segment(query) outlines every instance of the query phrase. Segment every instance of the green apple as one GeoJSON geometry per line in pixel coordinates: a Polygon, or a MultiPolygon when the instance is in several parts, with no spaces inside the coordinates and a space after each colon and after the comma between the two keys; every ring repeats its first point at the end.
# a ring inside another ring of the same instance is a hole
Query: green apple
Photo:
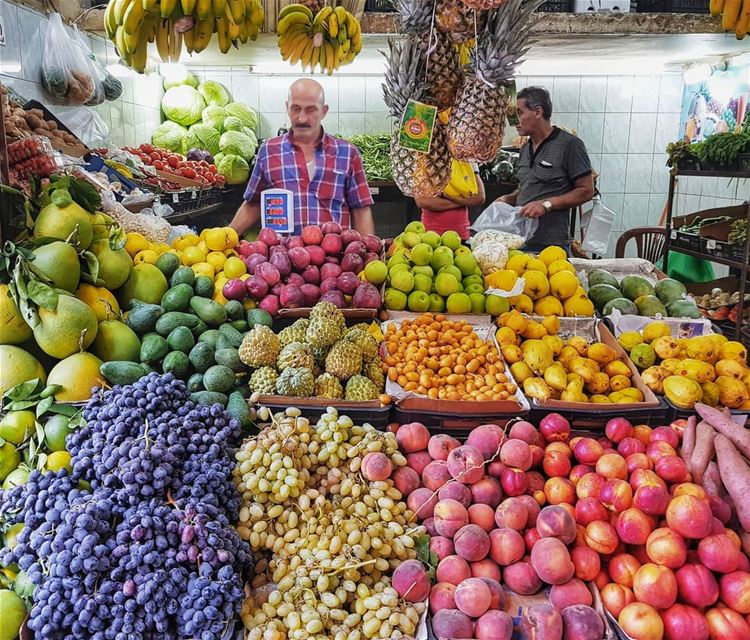
{"type": "Polygon", "coordinates": [[[461,239],[458,233],[452,230],[448,230],[443,233],[441,237],[441,244],[448,247],[454,251],[461,246],[461,239]]]}
{"type": "Polygon", "coordinates": [[[428,243],[421,242],[413,247],[410,254],[411,259],[414,264],[418,266],[425,266],[430,264],[433,253],[433,249],[428,243]]]}
{"type": "Polygon", "coordinates": [[[402,253],[397,253],[392,256],[388,259],[387,266],[390,271],[394,265],[400,264],[404,264],[408,265],[409,263],[408,259],[406,255],[402,253]]]}
{"type": "Polygon", "coordinates": [[[470,295],[473,294],[479,294],[484,295],[484,286],[480,284],[468,284],[467,286],[465,282],[463,282],[464,288],[463,287],[464,292],[470,295]]]}
{"type": "Polygon", "coordinates": [[[471,249],[468,246],[462,245],[459,247],[454,251],[455,255],[460,255],[464,254],[471,253],[471,249]]]}
{"type": "Polygon", "coordinates": [[[373,285],[378,286],[384,282],[388,275],[388,269],[385,264],[381,260],[376,260],[366,264],[364,271],[365,279],[373,285]]]}
{"type": "Polygon", "coordinates": [[[396,289],[405,293],[411,292],[414,287],[414,276],[408,271],[399,271],[396,273],[391,275],[391,286],[396,289]]]}
{"type": "Polygon", "coordinates": [[[414,290],[430,293],[433,288],[433,279],[423,274],[414,274],[414,290]]]}
{"type": "Polygon", "coordinates": [[[503,297],[492,294],[486,296],[485,306],[486,312],[493,316],[498,316],[503,313],[508,312],[510,307],[508,298],[503,297]]]}
{"type": "Polygon", "coordinates": [[[427,231],[421,234],[420,233],[421,242],[425,243],[431,246],[433,249],[438,247],[441,241],[441,237],[437,233],[433,231],[427,231]]]}
{"type": "Polygon", "coordinates": [[[408,297],[407,305],[409,310],[415,312],[424,312],[429,310],[430,304],[430,297],[428,293],[416,290],[411,292],[408,297]]]}
{"type": "Polygon", "coordinates": [[[385,308],[393,310],[405,310],[407,302],[407,297],[404,292],[391,288],[385,290],[384,298],[385,308]]]}
{"type": "Polygon", "coordinates": [[[406,247],[411,248],[415,246],[420,243],[420,237],[418,233],[414,232],[405,232],[403,238],[403,242],[406,247]]]}
{"type": "Polygon", "coordinates": [[[471,307],[471,313],[477,314],[481,314],[485,313],[485,297],[484,293],[468,293],[469,298],[471,307]]]}
{"type": "Polygon", "coordinates": [[[433,252],[431,263],[432,268],[436,271],[446,266],[453,264],[453,253],[451,249],[447,247],[438,247],[433,252]]]}
{"type": "Polygon", "coordinates": [[[461,271],[456,266],[452,265],[448,265],[440,269],[438,273],[448,273],[452,275],[460,282],[463,278],[461,271]]]}
{"type": "Polygon", "coordinates": [[[434,276],[434,272],[431,266],[427,265],[422,266],[413,266],[412,271],[415,275],[420,274],[425,275],[431,278],[435,277],[434,276]]]}
{"type": "Polygon", "coordinates": [[[439,273],[435,280],[435,291],[442,296],[448,296],[459,291],[459,282],[451,273],[439,273]]]}
{"type": "Polygon", "coordinates": [[[462,254],[457,254],[454,259],[454,263],[460,270],[463,276],[469,276],[473,274],[477,264],[473,254],[469,253],[464,253],[462,254]]]}
{"type": "Polygon", "coordinates": [[[448,313],[455,314],[463,314],[470,313],[472,308],[471,298],[467,294],[458,292],[460,293],[454,293],[449,296],[446,301],[446,308],[448,313]]]}
{"type": "Polygon", "coordinates": [[[410,266],[406,263],[398,263],[389,269],[389,277],[392,277],[394,274],[405,271],[410,271],[410,266]]]}
{"type": "Polygon", "coordinates": [[[426,229],[423,223],[419,221],[411,221],[405,228],[405,232],[411,232],[419,234],[424,233],[426,229]]]}
{"type": "Polygon", "coordinates": [[[445,309],[445,301],[443,297],[436,293],[432,293],[429,297],[430,297],[430,304],[429,311],[435,313],[442,313],[445,309]]]}
{"type": "Polygon", "coordinates": [[[462,281],[465,287],[473,284],[477,284],[484,285],[484,280],[481,276],[473,275],[465,277],[462,281]]]}

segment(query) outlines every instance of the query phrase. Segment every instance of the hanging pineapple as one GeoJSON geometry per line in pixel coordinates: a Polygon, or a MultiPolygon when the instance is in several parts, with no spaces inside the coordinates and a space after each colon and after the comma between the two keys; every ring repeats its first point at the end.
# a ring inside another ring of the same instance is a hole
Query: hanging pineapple
{"type": "Polygon", "coordinates": [[[528,49],[530,24],[529,16],[537,4],[532,2],[525,3],[521,0],[509,0],[501,8],[491,13],[486,26],[479,34],[471,63],[467,68],[463,83],[449,120],[448,129],[448,143],[451,155],[456,159],[486,162],[494,158],[502,142],[506,117],[507,97],[504,85],[513,75],[515,69],[528,49]]]}
{"type": "MultiPolygon", "coordinates": [[[[429,153],[422,153],[401,147],[399,143],[399,127],[395,126],[391,138],[390,160],[395,183],[404,194],[411,197],[431,197],[442,193],[450,180],[451,172],[451,160],[448,150],[445,126],[436,119],[429,153]]],[[[435,100],[430,97],[429,87],[425,79],[425,71],[424,60],[418,38],[412,35],[401,41],[389,40],[388,64],[385,75],[384,100],[394,118],[399,124],[409,99],[435,104],[435,100]]]]}
{"type": "Polygon", "coordinates": [[[482,31],[486,23],[486,14],[482,12],[476,12],[469,8],[466,3],[460,0],[436,0],[435,15],[435,25],[437,29],[450,37],[453,42],[462,43],[474,38],[476,34],[482,31]]]}

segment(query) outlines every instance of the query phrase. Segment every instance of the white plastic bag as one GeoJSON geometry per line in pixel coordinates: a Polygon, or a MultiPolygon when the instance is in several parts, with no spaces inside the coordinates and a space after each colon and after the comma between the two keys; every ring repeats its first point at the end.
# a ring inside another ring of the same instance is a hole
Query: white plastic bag
{"type": "Polygon", "coordinates": [[[81,107],[57,114],[57,116],[70,130],[79,139],[90,148],[106,146],[109,136],[109,129],[106,123],[94,110],[87,107],[81,107]]]}
{"type": "Polygon", "coordinates": [[[583,230],[583,240],[581,244],[581,250],[592,255],[603,255],[608,251],[610,233],[612,229],[616,214],[601,203],[601,199],[598,195],[593,198],[592,207],[581,214],[581,227],[583,230]]]}
{"type": "Polygon", "coordinates": [[[482,212],[471,227],[474,232],[478,232],[486,230],[495,230],[514,234],[523,238],[524,242],[528,241],[536,232],[538,225],[538,220],[534,218],[528,218],[520,215],[520,207],[515,207],[499,201],[494,201],[482,212]]]}
{"type": "Polygon", "coordinates": [[[49,22],[42,57],[41,75],[44,88],[62,104],[81,105],[93,99],[96,95],[95,74],[92,64],[76,39],[70,37],[59,14],[54,13],[49,16],[49,22]]]}

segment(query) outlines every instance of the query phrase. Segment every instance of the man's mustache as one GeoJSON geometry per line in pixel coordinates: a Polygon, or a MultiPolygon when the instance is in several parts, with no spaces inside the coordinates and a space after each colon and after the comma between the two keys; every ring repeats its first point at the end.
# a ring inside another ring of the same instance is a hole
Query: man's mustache
{"type": "Polygon", "coordinates": [[[311,128],[311,125],[307,124],[297,124],[299,125],[294,125],[293,128],[311,128]]]}

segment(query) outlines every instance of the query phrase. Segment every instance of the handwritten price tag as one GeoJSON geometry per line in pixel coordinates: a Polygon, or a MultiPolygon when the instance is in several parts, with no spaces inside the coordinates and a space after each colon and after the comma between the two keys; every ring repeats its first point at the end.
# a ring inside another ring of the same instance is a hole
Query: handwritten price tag
{"type": "Polygon", "coordinates": [[[706,242],[706,249],[708,250],[712,250],[716,248],[716,240],[710,239],[709,238],[706,242]]]}

